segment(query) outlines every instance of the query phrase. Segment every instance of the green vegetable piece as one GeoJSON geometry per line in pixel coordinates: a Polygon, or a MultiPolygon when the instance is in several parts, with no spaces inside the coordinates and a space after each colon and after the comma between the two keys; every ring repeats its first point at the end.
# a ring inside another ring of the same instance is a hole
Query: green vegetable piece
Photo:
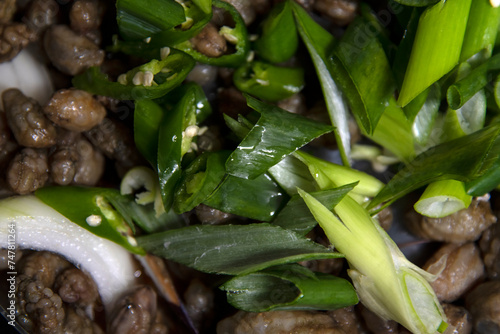
{"type": "Polygon", "coordinates": [[[349,26],[341,41],[337,46],[331,58],[333,70],[332,75],[348,99],[353,114],[365,133],[372,134],[381,116],[393,95],[395,83],[387,57],[375,34],[365,34],[371,23],[358,16],[349,26]],[[363,43],[358,42],[365,39],[363,43]]]}
{"type": "Polygon", "coordinates": [[[189,89],[172,110],[163,117],[160,123],[158,138],[157,167],[161,194],[165,211],[169,211],[173,203],[175,191],[182,174],[181,167],[182,157],[186,154],[190,147],[193,138],[197,135],[196,116],[196,105],[197,101],[195,92],[189,89]]]}
{"type": "Polygon", "coordinates": [[[480,177],[472,181],[466,183],[465,188],[467,189],[467,193],[472,196],[481,196],[497,188],[500,183],[500,159],[498,159],[492,167],[485,173],[480,177]]]}
{"type": "MultiPolygon", "coordinates": [[[[199,7],[198,4],[193,5],[194,2],[184,2],[182,6],[186,19],[183,23],[168,29],[160,31],[141,40],[135,40],[131,41],[125,40],[120,40],[117,36],[113,36],[113,44],[107,50],[111,52],[122,52],[126,54],[138,56],[147,59],[151,59],[158,58],[159,50],[167,46],[173,47],[190,39],[199,33],[212,18],[211,6],[207,13],[204,8],[199,7]]],[[[207,1],[201,0],[199,5],[203,3],[212,1],[207,1]]]]}
{"type": "Polygon", "coordinates": [[[469,135],[458,138],[433,147],[420,154],[397,173],[377,195],[370,203],[368,207],[372,211],[381,204],[385,203],[382,208],[399,198],[420,187],[435,181],[447,179],[453,179],[465,182],[471,182],[487,175],[495,175],[493,171],[500,158],[500,124],[493,124],[469,135]]]}
{"type": "Polygon", "coordinates": [[[452,180],[443,180],[431,183],[425,190],[421,197],[414,205],[414,209],[419,213],[425,216],[435,218],[441,218],[468,207],[472,201],[472,197],[466,193],[463,182],[452,180]]]}
{"type": "Polygon", "coordinates": [[[194,106],[194,110],[196,117],[197,123],[203,122],[212,112],[212,108],[202,87],[194,82],[186,82],[172,90],[169,94],[167,94],[160,98],[155,100],[158,104],[165,105],[167,109],[171,109],[187,94],[191,94],[195,101],[194,106]]]}
{"type": "MultiPolygon", "coordinates": [[[[416,144],[425,145],[430,137],[438,114],[441,103],[441,97],[439,84],[435,83],[424,92],[419,95],[425,95],[425,100],[415,116],[412,126],[412,131],[416,144]]],[[[408,104],[407,107],[414,103],[420,97],[418,97],[408,104]]]]}
{"type": "Polygon", "coordinates": [[[113,189],[105,188],[88,188],[73,186],[65,186],[63,187],[45,187],[37,190],[35,194],[40,200],[54,209],[73,222],[99,236],[115,242],[135,254],[144,255],[145,253],[144,249],[137,245],[136,241],[132,235],[131,225],[129,226],[123,216],[122,212],[118,211],[119,207],[112,207],[113,200],[120,196],[119,192],[113,189]]]}
{"type": "Polygon", "coordinates": [[[298,47],[298,36],[294,18],[290,5],[288,1],[284,1],[274,6],[262,24],[262,33],[255,43],[255,49],[259,57],[271,63],[280,63],[288,60],[294,55],[298,47]]]}
{"type": "Polygon", "coordinates": [[[204,272],[235,275],[251,273],[271,266],[311,259],[334,258],[342,257],[340,253],[333,252],[327,248],[313,242],[289,230],[263,223],[244,225],[199,225],[138,237],[136,242],[148,252],[186,265],[204,272]]]}
{"type": "Polygon", "coordinates": [[[193,161],[184,171],[174,198],[173,208],[175,212],[180,213],[186,212],[191,210],[208,198],[217,187],[223,179],[225,175],[225,162],[229,154],[227,151],[218,151],[220,152],[210,153],[206,152],[193,161]]]}
{"type": "Polygon", "coordinates": [[[255,110],[261,113],[261,116],[257,123],[250,131],[237,148],[230,156],[226,164],[226,170],[228,174],[239,177],[252,179],[264,173],[271,167],[279,162],[287,155],[293,152],[306,144],[312,140],[332,130],[331,126],[315,121],[306,118],[297,114],[291,113],[272,105],[260,101],[248,96],[247,101],[248,105],[255,110]]]}
{"type": "Polygon", "coordinates": [[[211,13],[212,9],[212,0],[192,0],[195,5],[200,8],[203,12],[207,13],[211,13]]]}
{"type": "Polygon", "coordinates": [[[223,26],[218,33],[225,37],[228,42],[234,45],[235,51],[229,54],[225,54],[219,57],[210,57],[195,50],[191,42],[187,40],[184,42],[176,44],[175,48],[184,51],[190,55],[198,62],[204,63],[216,66],[229,67],[237,67],[241,65],[246,61],[250,47],[248,37],[246,26],[239,12],[230,4],[221,0],[213,0],[213,6],[223,10],[231,16],[234,22],[234,27],[223,26]]]}
{"type": "Polygon", "coordinates": [[[274,310],[332,310],[356,304],[358,300],[355,290],[347,280],[331,275],[311,272],[307,269],[298,265],[282,265],[246,275],[234,277],[219,288],[226,291],[228,302],[236,308],[250,312],[262,312],[274,310]],[[269,298],[276,290],[280,291],[280,297],[278,301],[274,301],[269,298]]]}
{"type": "Polygon", "coordinates": [[[210,197],[203,201],[204,204],[222,211],[253,219],[267,222],[272,220],[276,214],[282,207],[287,198],[282,189],[266,174],[262,174],[254,179],[245,179],[228,175],[210,197]]]}
{"type": "Polygon", "coordinates": [[[471,6],[471,0],[442,0],[432,6],[427,8],[420,17],[417,31],[410,58],[398,100],[398,104],[402,106],[406,105],[423,91],[450,71],[457,65],[459,60],[470,8],[471,6]]]}
{"type": "Polygon", "coordinates": [[[329,239],[338,250],[344,253],[350,267],[348,273],[359,296],[362,303],[373,312],[382,318],[395,320],[404,326],[413,333],[432,334],[436,332],[443,332],[447,327],[445,314],[432,288],[429,284],[435,277],[408,261],[387,234],[359,203],[347,196],[337,204],[334,210],[335,214],[306,192],[299,190],[300,194],[329,239]]]}
{"type": "Polygon", "coordinates": [[[153,99],[161,97],[182,83],[195,64],[195,62],[191,57],[184,53],[176,50],[171,50],[169,55],[161,60],[154,59],[147,63],[131,70],[119,78],[118,82],[113,82],[109,80],[108,76],[102,73],[98,67],[91,67],[81,74],[74,77],[72,81],[73,85],[79,89],[85,90],[93,94],[108,96],[122,100],[134,100],[153,99]]]}
{"type": "Polygon", "coordinates": [[[484,88],[491,79],[492,75],[488,73],[492,71],[497,72],[500,70],[500,54],[496,54],[490,58],[485,62],[474,69],[466,76],[450,86],[447,91],[447,100],[450,107],[455,110],[461,108],[473,96],[483,88],[484,88]]]}
{"type": "Polygon", "coordinates": [[[403,162],[408,162],[415,157],[414,140],[412,134],[411,124],[406,117],[403,111],[396,103],[395,99],[390,99],[389,105],[383,113],[373,134],[366,136],[388,150],[403,162]]]}
{"type": "Polygon", "coordinates": [[[297,193],[297,186],[308,191],[314,191],[318,189],[306,165],[292,155],[288,155],[277,164],[268,169],[268,172],[277,183],[291,196],[297,193]]]}
{"type": "Polygon", "coordinates": [[[296,22],[300,37],[305,44],[307,48],[315,67],[322,89],[330,119],[334,128],[334,133],[342,160],[345,165],[350,165],[350,136],[348,122],[348,108],[346,104],[342,93],[336,82],[332,79],[333,71],[329,58],[333,49],[335,41],[334,37],[313,20],[301,6],[293,1],[288,0],[291,5],[296,22]]]}
{"type": "MultiPolygon", "coordinates": [[[[302,235],[306,235],[313,228],[318,224],[300,196],[297,194],[291,198],[277,216],[273,222],[273,224],[284,228],[292,230],[302,235]]],[[[336,188],[309,193],[326,207],[331,210],[358,184],[356,183],[346,185],[336,188]]]]}
{"type": "Polygon", "coordinates": [[[303,162],[309,169],[309,171],[319,186],[322,190],[334,188],[358,182],[354,188],[351,194],[357,194],[363,197],[372,197],[376,195],[384,185],[381,181],[372,176],[361,171],[327,161],[313,156],[302,151],[298,151],[294,155],[303,162]]]}
{"type": "Polygon", "coordinates": [[[304,70],[299,67],[281,67],[258,61],[254,61],[246,64],[238,68],[233,75],[233,80],[236,87],[243,92],[264,100],[274,102],[285,99],[301,91],[304,86],[304,70]]]}
{"type": "Polygon", "coordinates": [[[157,166],[158,143],[159,127],[165,111],[160,105],[151,100],[139,100],[135,102],[134,117],[134,139],[136,146],[140,152],[152,166],[157,166]]]}
{"type": "Polygon", "coordinates": [[[116,4],[118,28],[122,37],[127,40],[137,40],[146,38],[163,30],[167,30],[180,24],[185,21],[184,11],[182,6],[175,1],[169,0],[117,0],[116,4]]]}
{"type": "Polygon", "coordinates": [[[480,56],[486,58],[490,57],[494,47],[497,34],[500,15],[500,8],[492,6],[490,0],[475,0],[471,6],[463,43],[460,58],[461,62],[468,60],[475,55],[481,52],[480,56]]]}

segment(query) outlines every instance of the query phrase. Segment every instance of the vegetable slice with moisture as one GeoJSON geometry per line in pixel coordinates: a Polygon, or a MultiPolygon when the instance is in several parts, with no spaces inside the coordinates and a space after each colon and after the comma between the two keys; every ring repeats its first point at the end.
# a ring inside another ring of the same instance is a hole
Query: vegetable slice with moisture
{"type": "Polygon", "coordinates": [[[274,310],[292,310],[296,309],[303,310],[332,310],[356,304],[358,299],[353,287],[347,280],[331,275],[320,273],[314,273],[299,265],[283,265],[266,269],[262,271],[236,277],[223,284],[220,288],[226,291],[228,302],[236,308],[250,312],[262,312],[274,310]],[[278,289],[281,297],[277,300],[269,299],[278,289]]]}
{"type": "Polygon", "coordinates": [[[335,248],[344,253],[350,266],[348,273],[351,278],[362,303],[373,312],[384,319],[389,319],[397,321],[413,333],[432,334],[438,331],[442,333],[447,327],[445,314],[432,288],[428,282],[435,277],[408,261],[383,229],[373,219],[368,212],[351,198],[347,195],[334,209],[335,214],[328,209],[306,192],[299,190],[300,194],[335,248]]]}
{"type": "Polygon", "coordinates": [[[332,251],[299,235],[292,231],[264,223],[244,225],[223,225],[219,226],[207,225],[200,225],[138,237],[136,242],[148,252],[189,266],[198,270],[211,273],[238,275],[252,272],[276,265],[312,259],[338,258],[343,255],[332,251]]]}
{"type": "Polygon", "coordinates": [[[471,0],[443,0],[429,7],[421,14],[411,54],[398,100],[398,104],[402,106],[406,105],[423,91],[450,71],[458,64],[459,60],[468,17],[471,4],[471,0]]]}
{"type": "Polygon", "coordinates": [[[293,152],[318,137],[331,131],[332,127],[326,124],[312,120],[300,115],[288,112],[278,107],[267,104],[247,95],[247,102],[250,107],[259,112],[261,116],[258,121],[231,155],[226,163],[226,169],[228,174],[239,177],[252,179],[264,173],[271,167],[279,162],[287,155],[293,152]]]}

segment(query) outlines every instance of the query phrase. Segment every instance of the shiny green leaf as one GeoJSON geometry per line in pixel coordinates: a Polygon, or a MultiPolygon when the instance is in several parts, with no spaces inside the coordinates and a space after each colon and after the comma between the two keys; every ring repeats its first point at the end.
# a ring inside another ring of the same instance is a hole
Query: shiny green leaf
{"type": "Polygon", "coordinates": [[[138,244],[148,252],[183,264],[204,272],[235,275],[253,272],[276,265],[312,259],[336,258],[343,256],[309,240],[289,230],[263,223],[246,225],[197,225],[175,230],[142,236],[137,238],[138,244]]]}
{"type": "Polygon", "coordinates": [[[252,179],[264,173],[271,167],[281,161],[284,157],[300,148],[312,140],[332,130],[331,126],[312,120],[300,115],[291,113],[272,105],[264,103],[251,97],[247,97],[247,102],[249,106],[260,113],[261,117],[228,159],[226,166],[227,173],[234,176],[252,179]]]}
{"type": "Polygon", "coordinates": [[[220,288],[226,291],[228,302],[239,309],[250,312],[262,312],[274,310],[332,310],[356,304],[358,299],[353,287],[347,280],[331,275],[319,273],[305,272],[306,268],[298,265],[281,265],[283,266],[272,267],[259,272],[236,277],[223,284],[220,288]]]}
{"type": "Polygon", "coordinates": [[[203,203],[218,210],[262,221],[271,221],[276,213],[282,208],[287,197],[281,188],[266,174],[262,174],[254,179],[245,179],[228,175],[207,200],[206,198],[203,203]]]}

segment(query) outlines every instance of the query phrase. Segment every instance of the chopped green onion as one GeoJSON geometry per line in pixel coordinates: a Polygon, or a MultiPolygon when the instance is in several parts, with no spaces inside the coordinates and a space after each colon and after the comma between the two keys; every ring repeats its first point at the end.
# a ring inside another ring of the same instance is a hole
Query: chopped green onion
{"type": "Polygon", "coordinates": [[[373,312],[383,318],[397,321],[413,333],[433,334],[437,331],[443,332],[447,326],[444,312],[432,288],[428,282],[435,277],[421,269],[407,260],[387,234],[369,214],[365,209],[348,196],[344,197],[336,206],[333,213],[310,195],[303,191],[298,191],[335,248],[344,253],[350,266],[348,273],[351,278],[362,303],[373,312]]]}
{"type": "Polygon", "coordinates": [[[465,32],[466,25],[471,5],[471,0],[442,0],[434,5],[427,8],[420,17],[415,39],[407,69],[398,100],[398,104],[405,106],[422,92],[450,71],[458,64],[465,32]]]}
{"type": "Polygon", "coordinates": [[[481,52],[480,56],[485,57],[490,57],[494,47],[497,34],[500,15],[500,8],[491,6],[490,0],[475,0],[473,6],[471,6],[462,48],[461,52],[460,61],[464,61],[468,60],[475,55],[481,52]]]}
{"type": "Polygon", "coordinates": [[[434,182],[428,186],[419,200],[415,203],[414,208],[417,212],[425,216],[435,218],[441,218],[468,207],[472,201],[472,197],[466,193],[463,182],[452,180],[444,180],[440,181],[434,182]]]}

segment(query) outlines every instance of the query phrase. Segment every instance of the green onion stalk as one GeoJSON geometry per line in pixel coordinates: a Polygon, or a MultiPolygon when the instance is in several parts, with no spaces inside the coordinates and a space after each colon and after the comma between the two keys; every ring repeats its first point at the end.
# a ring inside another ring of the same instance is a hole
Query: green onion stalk
{"type": "Polygon", "coordinates": [[[384,319],[397,321],[413,333],[420,334],[443,333],[447,326],[445,314],[429,282],[436,277],[408,261],[387,234],[360,204],[347,195],[335,207],[333,212],[329,210],[313,197],[304,191],[298,190],[301,196],[335,248],[344,254],[350,266],[348,273],[359,296],[362,303],[373,312],[384,319]]]}

